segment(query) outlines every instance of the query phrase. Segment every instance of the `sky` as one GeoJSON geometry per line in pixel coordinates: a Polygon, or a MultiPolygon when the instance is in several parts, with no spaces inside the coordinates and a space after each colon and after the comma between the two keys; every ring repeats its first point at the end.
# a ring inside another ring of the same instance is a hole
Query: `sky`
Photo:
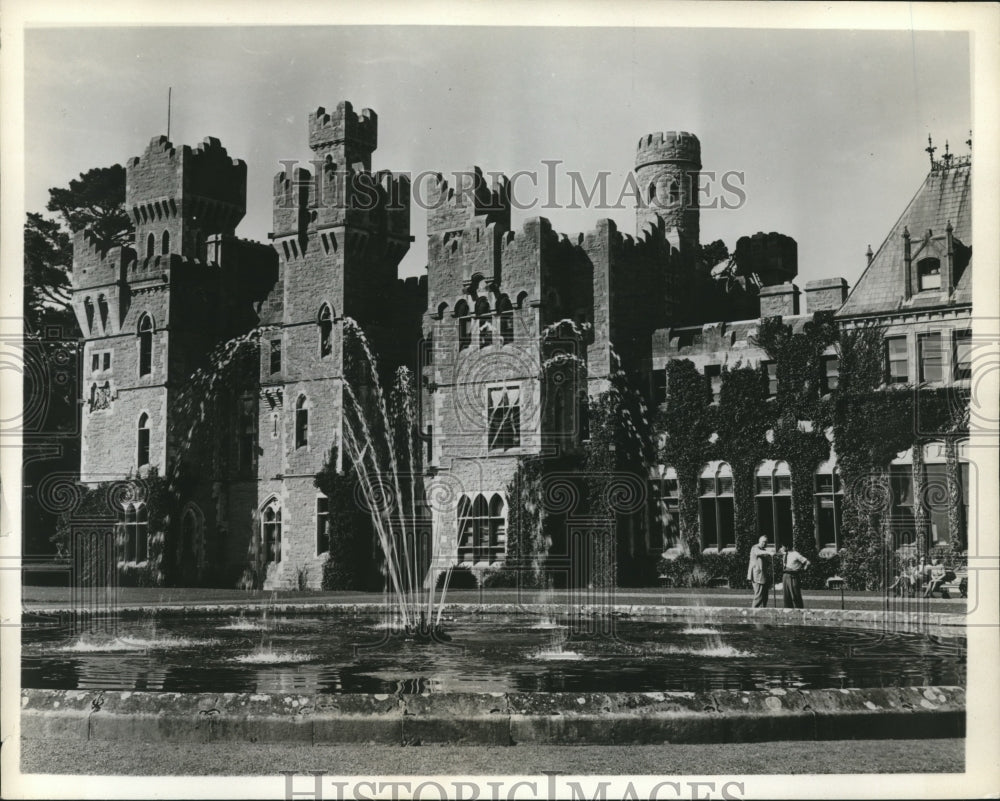
{"type": "MultiPolygon", "coordinates": [[[[542,188],[525,201],[545,202],[547,161],[557,160],[557,201],[569,203],[569,171],[578,171],[588,187],[602,170],[608,172],[609,197],[617,200],[641,135],[679,129],[699,136],[704,170],[741,172],[746,201],[738,208],[701,211],[701,242],[721,239],[732,249],[740,235],[778,231],[798,241],[800,287],[812,279],[841,276],[853,284],[863,270],[867,245],[876,250],[928,172],[927,135],[963,156],[971,125],[969,36],[961,32],[671,28],[333,27],[144,27],[32,28],[25,32],[25,127],[26,209],[43,211],[50,186],[61,186],[91,167],[123,164],[166,130],[168,87],[172,87],[171,141],[192,146],[211,135],[248,164],[247,214],[237,233],[263,241],[271,229],[272,179],[285,160],[308,161],[307,116],[320,105],[330,108],[346,99],[379,115],[379,144],[372,167],[407,172],[452,172],[476,165],[487,171],[538,171],[542,188]]],[[[571,235],[594,228],[598,219],[609,216],[628,234],[636,230],[630,197],[622,209],[557,208],[514,210],[514,228],[531,216],[547,216],[556,230],[571,235]]],[[[419,274],[427,264],[424,210],[414,207],[410,227],[415,240],[400,269],[403,274],[419,274]]]]}

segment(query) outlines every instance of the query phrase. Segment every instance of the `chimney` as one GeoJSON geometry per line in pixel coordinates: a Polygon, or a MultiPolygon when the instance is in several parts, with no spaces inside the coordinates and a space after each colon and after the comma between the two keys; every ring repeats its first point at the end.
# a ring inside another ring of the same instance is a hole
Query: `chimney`
{"type": "Polygon", "coordinates": [[[912,266],[911,243],[911,236],[907,226],[905,226],[902,235],[904,242],[904,299],[909,300],[912,296],[912,266]]]}
{"type": "Polygon", "coordinates": [[[818,311],[837,310],[842,306],[848,296],[848,284],[844,278],[831,278],[810,281],[806,283],[805,288],[807,313],[813,313],[818,311]]]}
{"type": "Polygon", "coordinates": [[[789,281],[781,284],[762,287],[759,292],[760,312],[761,317],[786,316],[795,316],[799,314],[799,296],[800,292],[797,286],[789,281]]]}

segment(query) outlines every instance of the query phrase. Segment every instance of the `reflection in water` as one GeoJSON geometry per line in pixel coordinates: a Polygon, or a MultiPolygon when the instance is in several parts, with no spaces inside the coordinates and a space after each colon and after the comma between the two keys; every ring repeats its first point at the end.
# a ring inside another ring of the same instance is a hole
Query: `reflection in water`
{"type": "Polygon", "coordinates": [[[527,616],[457,616],[449,625],[451,644],[412,641],[377,625],[385,620],[377,615],[340,614],[317,618],[269,618],[262,636],[259,617],[119,621],[117,636],[85,640],[53,627],[22,631],[22,683],[24,687],[211,692],[390,693],[394,692],[621,691],[850,687],[965,683],[965,638],[931,638],[917,634],[799,626],[737,625],[698,626],[633,618],[615,620],[614,637],[575,632],[562,617],[544,621],[527,616]]]}

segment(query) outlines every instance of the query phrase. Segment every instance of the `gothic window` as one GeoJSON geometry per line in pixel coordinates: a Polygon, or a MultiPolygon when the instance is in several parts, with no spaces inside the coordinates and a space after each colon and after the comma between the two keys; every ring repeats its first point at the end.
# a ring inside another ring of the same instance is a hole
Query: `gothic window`
{"type": "Polygon", "coordinates": [[[490,451],[503,450],[519,447],[521,443],[520,408],[519,388],[515,387],[488,388],[488,446],[490,451]]]}
{"type": "Polygon", "coordinates": [[[769,542],[776,549],[792,546],[791,478],[789,467],[785,461],[764,461],[758,469],[756,477],[757,527],[757,536],[767,536],[769,542]]]}
{"type": "Polygon", "coordinates": [[[489,303],[485,298],[480,298],[476,304],[475,311],[477,320],[479,335],[479,347],[484,348],[492,345],[493,337],[493,327],[492,312],[490,308],[489,303]]]}
{"type": "Polygon", "coordinates": [[[906,337],[890,337],[885,340],[886,356],[886,383],[893,384],[905,383],[909,380],[908,369],[908,350],[906,337]]]}
{"type": "Polygon", "coordinates": [[[481,562],[491,563],[502,561],[506,547],[506,507],[504,498],[499,494],[494,494],[489,501],[484,494],[478,494],[471,498],[465,495],[460,497],[458,507],[459,561],[476,563],[481,562]]]}
{"type": "Polygon", "coordinates": [[[87,334],[89,335],[93,333],[94,318],[94,304],[90,297],[84,298],[84,307],[87,324],[87,334]]]}
{"type": "Polygon", "coordinates": [[[166,256],[169,252],[170,248],[170,237],[169,232],[165,230],[162,235],[161,254],[166,256]]]}
{"type": "Polygon", "coordinates": [[[921,335],[918,340],[919,350],[919,356],[920,378],[921,382],[939,382],[943,380],[943,360],[942,337],[940,331],[921,335]]]}
{"type": "Polygon", "coordinates": [[[300,395],[297,401],[295,411],[295,448],[304,447],[308,445],[309,430],[309,411],[305,395],[300,395]]]}
{"type": "Polygon", "coordinates": [[[100,317],[102,332],[108,333],[109,306],[106,298],[103,294],[98,297],[98,308],[100,317]]]}
{"type": "Polygon", "coordinates": [[[918,287],[919,285],[919,291],[941,289],[941,277],[940,260],[936,258],[931,257],[920,260],[917,264],[918,287]]]}
{"type": "Polygon", "coordinates": [[[124,510],[122,527],[124,536],[123,551],[123,561],[140,563],[148,560],[148,513],[144,504],[129,503],[124,510]]]}
{"type": "Polygon", "coordinates": [[[971,379],[972,367],[971,329],[955,331],[953,337],[953,359],[954,381],[971,379]]]}
{"type": "Polygon", "coordinates": [[[281,559],[282,517],[281,508],[277,501],[273,499],[264,509],[262,515],[262,540],[264,561],[280,563],[281,559]]]}
{"type": "Polygon", "coordinates": [[[156,241],[154,233],[150,233],[147,238],[146,247],[146,258],[148,259],[153,257],[155,253],[155,243],[156,241]]]}
{"type": "Polygon", "coordinates": [[[144,314],[141,318],[138,325],[139,365],[139,376],[151,375],[152,370],[153,326],[152,320],[148,314],[144,314]]]}
{"type": "Polygon", "coordinates": [[[320,309],[318,320],[320,357],[325,357],[331,355],[333,348],[332,343],[333,321],[333,315],[329,306],[325,304],[320,309]]]}
{"type": "Polygon", "coordinates": [[[199,559],[200,543],[203,537],[204,517],[195,503],[189,503],[183,513],[181,520],[181,541],[177,556],[178,562],[184,572],[190,575],[192,567],[197,571],[199,559]]]}
{"type": "Polygon", "coordinates": [[[316,556],[329,551],[329,541],[327,527],[329,520],[329,498],[323,495],[316,497],[316,556]]]}
{"type": "Polygon", "coordinates": [[[254,396],[247,392],[240,398],[239,413],[238,465],[241,473],[252,473],[256,471],[257,463],[258,438],[257,423],[257,407],[254,396]]]}
{"type": "Polygon", "coordinates": [[[724,462],[713,462],[706,466],[701,475],[699,505],[702,540],[703,547],[720,549],[735,548],[734,489],[731,466],[724,462]]]}
{"type": "Polygon", "coordinates": [[[817,468],[814,475],[814,510],[817,545],[822,550],[838,551],[841,545],[840,536],[844,495],[839,469],[831,463],[824,463],[817,468]]]}
{"type": "Polygon", "coordinates": [[[139,419],[137,435],[137,465],[140,467],[150,464],[150,435],[149,416],[144,412],[139,419]]]}
{"type": "Polygon", "coordinates": [[[510,344],[514,338],[514,321],[513,312],[509,298],[505,294],[499,302],[500,322],[500,336],[502,344],[510,344]]]}
{"type": "Polygon", "coordinates": [[[281,372],[282,366],[282,343],[280,339],[274,339],[270,341],[269,366],[269,371],[271,375],[281,372]]]}
{"type": "Polygon", "coordinates": [[[456,303],[454,314],[458,320],[459,336],[459,351],[464,350],[470,347],[472,339],[472,319],[469,315],[469,311],[468,304],[463,300],[456,303]]]}

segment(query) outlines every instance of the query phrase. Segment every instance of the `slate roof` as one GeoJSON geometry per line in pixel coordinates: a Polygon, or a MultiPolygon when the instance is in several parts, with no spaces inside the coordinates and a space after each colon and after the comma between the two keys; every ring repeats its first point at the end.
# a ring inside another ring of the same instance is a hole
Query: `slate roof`
{"type": "Polygon", "coordinates": [[[902,234],[905,226],[910,232],[913,251],[917,249],[929,228],[935,237],[944,235],[947,224],[951,222],[955,239],[971,249],[971,165],[965,164],[946,169],[935,166],[891,230],[838,313],[839,317],[874,314],[972,303],[971,282],[971,260],[956,278],[955,289],[949,301],[944,301],[940,292],[935,291],[913,294],[909,301],[904,300],[904,244],[902,234]]]}

